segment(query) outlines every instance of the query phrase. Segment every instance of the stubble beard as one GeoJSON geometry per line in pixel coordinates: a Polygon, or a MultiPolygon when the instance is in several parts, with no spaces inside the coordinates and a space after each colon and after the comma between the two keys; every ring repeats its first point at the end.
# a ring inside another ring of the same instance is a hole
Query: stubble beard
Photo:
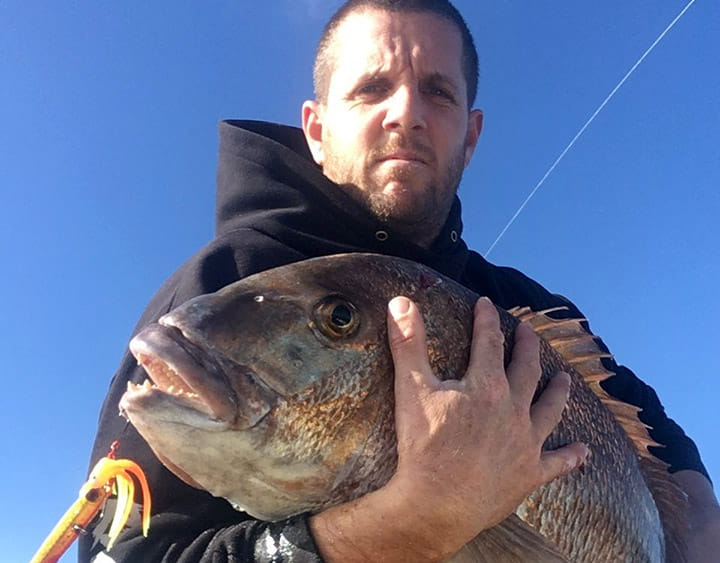
{"type": "Polygon", "coordinates": [[[410,169],[397,168],[377,178],[366,166],[356,169],[357,162],[329,151],[325,154],[324,172],[330,179],[347,189],[347,193],[371,212],[381,223],[386,224],[391,231],[398,233],[422,246],[429,246],[436,238],[446,221],[461,179],[465,163],[464,150],[461,146],[456,152],[439,179],[426,178],[419,177],[418,172],[410,169]],[[408,187],[409,192],[400,197],[383,191],[384,187],[392,181],[402,185],[420,181],[426,184],[421,190],[416,187],[408,187]]]}

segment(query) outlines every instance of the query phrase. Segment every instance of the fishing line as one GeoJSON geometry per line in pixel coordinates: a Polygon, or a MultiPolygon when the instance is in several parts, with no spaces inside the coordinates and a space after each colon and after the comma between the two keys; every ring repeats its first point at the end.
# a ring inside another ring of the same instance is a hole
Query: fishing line
{"type": "Polygon", "coordinates": [[[655,47],[681,18],[696,0],[690,0],[688,3],[663,31],[623,77],[598,107],[552,164],[499,234],[495,240],[485,253],[483,257],[487,258],[494,248],[548,177],[567,153],[597,116],[635,70],[652,51],[655,47]]]}

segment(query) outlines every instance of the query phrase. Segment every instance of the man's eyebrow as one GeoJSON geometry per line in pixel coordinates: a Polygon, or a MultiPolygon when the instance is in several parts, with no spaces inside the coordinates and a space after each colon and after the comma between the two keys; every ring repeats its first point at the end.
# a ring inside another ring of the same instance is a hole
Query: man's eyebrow
{"type": "Polygon", "coordinates": [[[383,79],[385,79],[387,73],[379,68],[375,68],[377,69],[370,70],[366,72],[361,75],[355,80],[355,84],[360,84],[366,82],[383,79]]]}
{"type": "Polygon", "coordinates": [[[459,86],[456,81],[449,76],[438,71],[434,71],[426,74],[422,77],[422,81],[429,83],[442,83],[450,87],[454,90],[458,90],[459,86]]]}

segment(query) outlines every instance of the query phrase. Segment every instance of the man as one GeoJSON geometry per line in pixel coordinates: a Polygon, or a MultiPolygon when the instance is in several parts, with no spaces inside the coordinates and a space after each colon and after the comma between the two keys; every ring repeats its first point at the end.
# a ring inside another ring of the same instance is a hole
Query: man
{"type": "MultiPolygon", "coordinates": [[[[483,114],[471,108],[477,84],[477,56],[465,23],[449,3],[439,0],[351,0],[329,22],[318,50],[314,74],[317,100],[302,105],[303,131],[259,122],[222,123],[218,185],[217,237],[167,281],[150,303],[138,325],[138,329],[193,296],[212,291],[260,270],[311,257],[351,251],[381,252],[424,262],[505,308],[524,304],[536,309],[565,305],[571,315],[581,316],[573,305],[514,270],[495,267],[467,249],[462,240],[459,204],[455,192],[480,135],[483,114]]],[[[503,369],[497,316],[487,300],[477,302],[471,365],[461,383],[440,383],[429,369],[420,312],[401,296],[390,303],[388,325],[395,366],[399,466],[393,478],[380,490],[313,516],[303,516],[272,524],[254,521],[221,500],[185,485],[163,468],[136,432],[116,416],[117,404],[128,380],[141,382],[145,377],[130,356],[125,357],[104,404],[93,459],[104,454],[111,440],[120,439],[119,455],[135,459],[147,471],[155,499],[150,538],[143,539],[136,526],[124,533],[110,555],[117,561],[436,561],[447,558],[479,532],[507,518],[523,497],[540,485],[582,464],[588,452],[584,444],[571,444],[550,453],[540,447],[558,421],[567,396],[568,378],[559,373],[534,405],[529,405],[538,374],[537,337],[524,325],[519,328],[511,364],[503,369]]],[[[623,367],[610,365],[619,375],[608,383],[608,390],[621,398],[642,405],[655,439],[667,446],[661,454],[670,464],[679,483],[689,494],[696,526],[693,547],[698,561],[708,560],[720,521],[720,511],[695,446],[664,413],[653,392],[623,367]]],[[[102,550],[102,537],[83,539],[81,561],[102,550]]]]}

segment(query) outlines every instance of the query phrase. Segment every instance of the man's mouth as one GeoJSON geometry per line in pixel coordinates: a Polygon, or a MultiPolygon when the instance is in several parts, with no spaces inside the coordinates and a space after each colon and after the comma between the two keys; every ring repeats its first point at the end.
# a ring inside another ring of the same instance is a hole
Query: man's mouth
{"type": "Polygon", "coordinates": [[[406,169],[421,168],[428,166],[428,160],[422,156],[416,153],[401,152],[397,153],[392,153],[384,156],[377,162],[380,167],[386,166],[390,168],[406,169]]]}
{"type": "Polygon", "coordinates": [[[421,156],[416,153],[401,151],[403,152],[395,152],[382,157],[381,161],[393,161],[412,162],[416,162],[424,164],[427,164],[426,160],[421,156]]]}

